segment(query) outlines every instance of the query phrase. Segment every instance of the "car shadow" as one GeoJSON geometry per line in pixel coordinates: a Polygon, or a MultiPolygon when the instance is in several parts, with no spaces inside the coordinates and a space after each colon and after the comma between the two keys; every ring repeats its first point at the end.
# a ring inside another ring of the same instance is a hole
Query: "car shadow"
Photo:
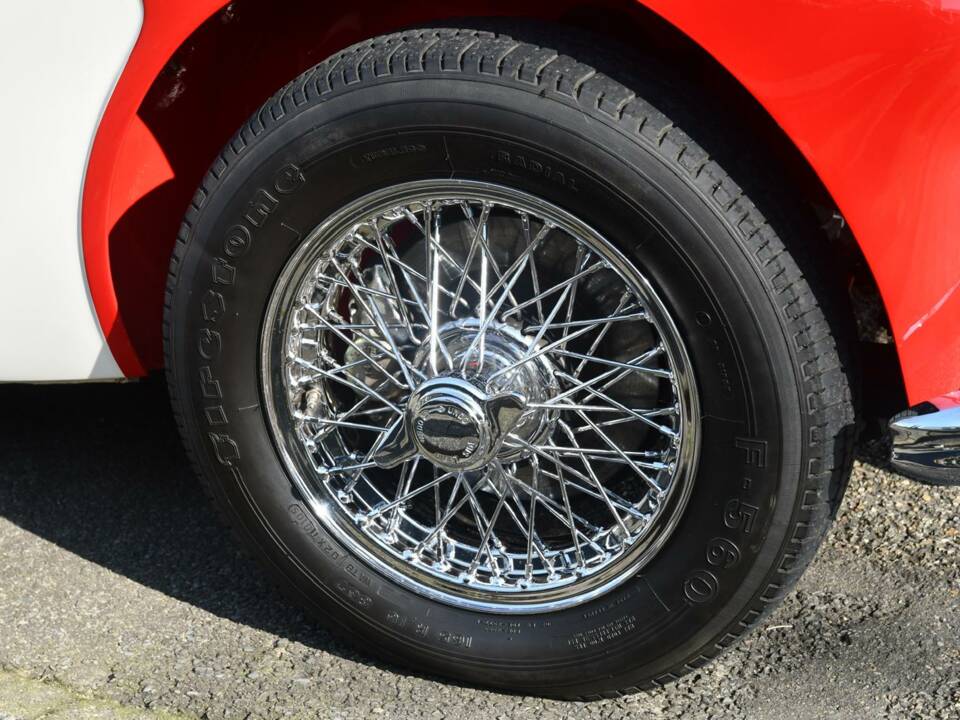
{"type": "MultiPolygon", "coordinates": [[[[36,385],[0,384],[0,516],[42,539],[144,586],[228,620],[350,660],[400,674],[438,680],[385,662],[359,651],[284,598],[224,526],[200,486],[182,448],[161,377],[140,382],[116,384],[36,385]]],[[[883,437],[861,445],[859,460],[883,468],[888,466],[883,437]]],[[[440,680],[449,685],[468,687],[462,683],[440,680]]]]}
{"type": "Polygon", "coordinates": [[[32,386],[28,385],[0,385],[0,515],[20,527],[79,556],[152,589],[227,619],[361,663],[398,671],[393,667],[359,653],[284,599],[246,555],[219,519],[196,479],[181,446],[163,384],[155,378],[141,383],[32,386]]]}

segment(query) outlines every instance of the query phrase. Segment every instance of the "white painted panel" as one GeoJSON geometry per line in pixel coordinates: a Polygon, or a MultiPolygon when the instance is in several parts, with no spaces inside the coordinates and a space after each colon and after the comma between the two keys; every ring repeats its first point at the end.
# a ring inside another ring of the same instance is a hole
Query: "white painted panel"
{"type": "Polygon", "coordinates": [[[85,167],[99,120],[114,85],[139,34],[143,12],[140,0],[0,0],[0,381],[46,381],[122,377],[107,346],[95,314],[85,280],[80,239],[80,205],[85,167]]]}

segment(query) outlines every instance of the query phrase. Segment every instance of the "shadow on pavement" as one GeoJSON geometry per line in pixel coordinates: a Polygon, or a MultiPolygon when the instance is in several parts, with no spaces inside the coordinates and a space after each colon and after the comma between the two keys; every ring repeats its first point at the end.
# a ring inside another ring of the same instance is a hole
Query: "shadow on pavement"
{"type": "Polygon", "coordinates": [[[367,664],[380,664],[353,651],[284,599],[240,548],[219,520],[194,475],[182,449],[162,382],[152,379],[143,383],[107,385],[0,385],[0,515],[24,529],[75,554],[141,584],[216,615],[367,664]]]}

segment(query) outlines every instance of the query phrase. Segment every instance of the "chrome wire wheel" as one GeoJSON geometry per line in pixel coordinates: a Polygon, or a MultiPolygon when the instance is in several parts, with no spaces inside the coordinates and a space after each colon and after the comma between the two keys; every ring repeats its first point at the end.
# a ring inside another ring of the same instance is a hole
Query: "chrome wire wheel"
{"type": "Polygon", "coordinates": [[[260,345],[263,393],[273,436],[290,476],[319,521],[350,550],[403,586],[455,606],[502,613],[543,612],[586,602],[635,575],[656,554],[678,522],[690,492],[697,451],[698,403],[689,360],[676,328],[657,294],[627,256],[585,223],[541,199],[490,182],[414,181],[370,194],[331,217],[306,238],[280,275],[268,307],[260,345]]]}

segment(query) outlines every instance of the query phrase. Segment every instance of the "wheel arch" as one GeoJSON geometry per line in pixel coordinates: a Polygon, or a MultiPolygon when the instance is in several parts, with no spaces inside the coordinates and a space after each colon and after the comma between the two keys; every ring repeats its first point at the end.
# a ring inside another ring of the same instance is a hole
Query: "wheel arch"
{"type": "MultiPolygon", "coordinates": [[[[683,15],[691,4],[643,0],[650,8],[630,0],[525,0],[512,4],[506,17],[499,3],[469,0],[454,3],[416,2],[403,7],[374,0],[359,8],[342,4],[330,8],[300,1],[276,5],[260,0],[177,2],[145,1],[145,26],[105,113],[95,142],[85,184],[82,229],[86,272],[97,313],[113,353],[125,375],[136,376],[161,366],[160,323],[167,263],[181,216],[208,166],[239,125],[283,82],[356,40],[414,25],[441,24],[462,17],[485,18],[487,22],[556,22],[609,38],[611,44],[680,68],[679,81],[693,82],[697,93],[734,91],[743,103],[730,103],[734,121],[763,142],[765,165],[828,221],[837,208],[829,189],[808,160],[810,149],[803,135],[790,137],[775,116],[735,74],[744,75],[722,65],[705,47],[670,23],[675,17],[688,32],[698,24],[683,15]]],[[[810,254],[838,286],[856,280],[887,324],[884,304],[870,269],[869,243],[858,242],[836,220],[827,232],[816,231],[819,248],[810,254]]],[[[912,397],[930,384],[905,365],[906,384],[912,397]]],[[[842,300],[842,310],[852,325],[853,306],[842,300]]],[[[900,389],[901,373],[895,369],[890,380],[900,389]]],[[[752,73],[762,59],[752,58],[752,73]]]]}

